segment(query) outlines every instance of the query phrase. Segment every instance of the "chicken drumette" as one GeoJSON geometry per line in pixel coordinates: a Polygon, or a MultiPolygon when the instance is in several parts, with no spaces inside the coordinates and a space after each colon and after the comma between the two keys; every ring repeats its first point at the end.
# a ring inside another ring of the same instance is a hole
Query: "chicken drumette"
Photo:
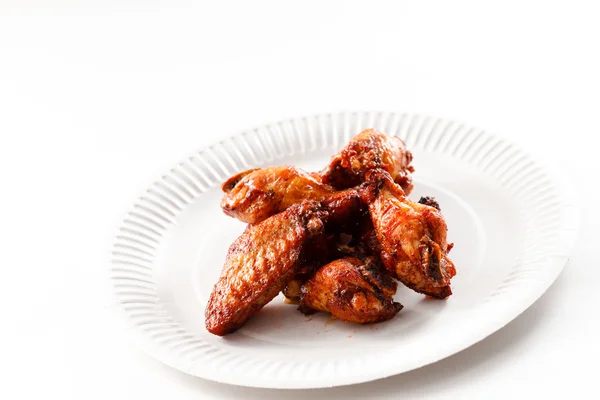
{"type": "Polygon", "coordinates": [[[366,129],[354,137],[331,161],[329,166],[321,172],[322,181],[338,189],[353,187],[363,182],[367,172],[373,169],[382,169],[388,172],[394,181],[401,186],[407,196],[412,189],[412,173],[415,169],[411,166],[412,154],[407,150],[403,141],[397,137],[389,136],[374,129],[366,129]]]}
{"type": "Polygon", "coordinates": [[[401,188],[394,183],[387,172],[380,170],[374,170],[367,174],[367,180],[379,181],[378,190],[367,194],[370,198],[365,200],[369,205],[369,211],[381,251],[381,260],[388,271],[412,290],[438,298],[445,298],[451,295],[450,280],[456,273],[455,267],[447,255],[453,244],[446,243],[447,228],[445,220],[437,208],[414,202],[406,198],[401,188]]]}
{"type": "Polygon", "coordinates": [[[328,312],[339,319],[346,321],[361,323],[371,323],[384,321],[393,318],[402,308],[401,304],[393,301],[392,296],[396,293],[397,283],[393,281],[386,270],[372,257],[365,258],[364,262],[357,258],[351,257],[346,257],[334,261],[320,268],[301,288],[300,310],[305,313],[311,313],[317,310],[328,312]]]}

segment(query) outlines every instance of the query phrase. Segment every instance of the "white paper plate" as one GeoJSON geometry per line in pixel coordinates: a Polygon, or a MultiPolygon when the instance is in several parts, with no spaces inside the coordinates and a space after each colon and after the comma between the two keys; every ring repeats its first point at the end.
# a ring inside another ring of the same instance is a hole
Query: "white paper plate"
{"type": "Polygon", "coordinates": [[[478,342],[512,320],[538,299],[560,273],[573,246],[578,226],[577,212],[564,185],[518,148],[480,129],[441,119],[407,114],[354,112],[293,119],[251,130],[196,153],[182,161],[148,188],[125,216],[113,247],[111,281],[118,301],[132,327],[135,339],[143,349],[164,363],[192,375],[230,384],[272,388],[316,388],[358,383],[401,373],[442,359],[478,342]],[[222,338],[209,334],[204,327],[204,308],[213,284],[217,281],[228,247],[246,225],[224,215],[219,208],[220,184],[230,175],[249,168],[291,163],[309,170],[319,170],[354,134],[370,126],[403,138],[414,155],[415,188],[410,198],[433,194],[439,202],[449,227],[448,241],[456,243],[451,255],[459,274],[451,281],[454,293],[447,301],[430,300],[400,285],[396,298],[406,307],[390,322],[365,326],[332,320],[322,312],[308,318],[278,297],[235,334],[222,338]]]}

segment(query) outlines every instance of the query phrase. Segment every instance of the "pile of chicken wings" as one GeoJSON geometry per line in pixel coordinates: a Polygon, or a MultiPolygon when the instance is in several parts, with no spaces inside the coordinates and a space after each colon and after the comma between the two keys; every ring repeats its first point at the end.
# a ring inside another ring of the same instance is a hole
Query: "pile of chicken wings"
{"type": "Polygon", "coordinates": [[[206,328],[211,333],[222,336],[241,327],[257,312],[281,292],[305,314],[320,311],[328,312],[338,319],[360,323],[372,323],[392,319],[404,306],[393,300],[399,281],[409,288],[434,298],[442,299],[451,295],[450,279],[457,273],[448,255],[452,245],[446,242],[447,226],[435,199],[425,196],[415,203],[406,197],[412,189],[412,155],[401,140],[373,129],[368,129],[356,135],[323,171],[310,173],[288,165],[244,171],[228,179],[221,187],[226,192],[220,205],[225,214],[249,224],[244,233],[230,246],[221,275],[212,292],[205,311],[206,328]]]}

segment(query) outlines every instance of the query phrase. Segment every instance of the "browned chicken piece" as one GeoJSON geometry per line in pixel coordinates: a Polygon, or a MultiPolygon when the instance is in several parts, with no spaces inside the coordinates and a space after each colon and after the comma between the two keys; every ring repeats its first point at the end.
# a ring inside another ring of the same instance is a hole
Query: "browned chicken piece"
{"type": "Polygon", "coordinates": [[[226,193],[221,201],[221,207],[226,214],[244,222],[251,223],[259,222],[286,209],[292,205],[305,200],[311,200],[320,201],[336,192],[334,188],[322,183],[309,174],[292,166],[280,166],[261,169],[252,169],[233,176],[222,185],[222,189],[226,193]]]}
{"type": "Polygon", "coordinates": [[[357,135],[331,160],[330,164],[321,174],[323,183],[328,184],[338,189],[353,187],[363,182],[368,171],[374,169],[382,169],[388,172],[396,183],[400,185],[404,191],[408,195],[412,189],[412,173],[415,169],[411,166],[412,154],[406,148],[405,143],[397,137],[387,135],[374,129],[366,129],[357,135]]]}
{"type": "Polygon", "coordinates": [[[313,175],[292,166],[280,166],[261,169],[256,169],[243,172],[232,177],[221,186],[225,193],[220,206],[226,214],[246,223],[256,223],[287,209],[287,208],[304,200],[322,201],[324,208],[330,212],[330,221],[332,225],[343,224],[349,217],[363,206],[359,192],[360,188],[353,188],[342,191],[337,191],[330,186],[324,184],[313,175]]]}
{"type": "Polygon", "coordinates": [[[312,238],[322,233],[327,213],[323,211],[319,203],[310,201],[305,201],[254,225],[249,225],[247,229],[230,247],[219,280],[214,287],[205,310],[206,327],[209,332],[222,336],[239,328],[253,315],[274,298],[288,284],[301,266],[305,244],[312,238]]]}
{"type": "Polygon", "coordinates": [[[437,298],[445,298],[451,295],[450,280],[456,273],[455,266],[446,254],[452,246],[447,243],[447,227],[444,218],[439,210],[433,207],[411,201],[405,197],[401,188],[393,182],[387,172],[380,170],[374,170],[367,175],[367,180],[380,180],[380,188],[372,200],[368,198],[370,214],[381,250],[381,259],[384,265],[391,274],[413,290],[437,298]]]}
{"type": "Polygon", "coordinates": [[[299,310],[305,313],[310,313],[316,310],[328,312],[340,320],[361,323],[371,323],[385,321],[394,317],[403,307],[400,303],[394,302],[392,297],[397,289],[397,284],[381,266],[372,258],[368,258],[363,262],[357,258],[347,257],[332,262],[319,269],[301,288],[301,304],[299,310]]]}

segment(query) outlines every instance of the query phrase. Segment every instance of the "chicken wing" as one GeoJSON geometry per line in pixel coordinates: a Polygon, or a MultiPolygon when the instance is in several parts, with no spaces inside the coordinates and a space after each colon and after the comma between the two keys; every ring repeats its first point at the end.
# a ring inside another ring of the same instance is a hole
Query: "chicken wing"
{"type": "Polygon", "coordinates": [[[254,225],[249,225],[245,232],[231,245],[219,280],[213,288],[205,311],[206,327],[209,332],[222,336],[239,328],[255,313],[274,298],[290,281],[301,266],[304,246],[309,240],[322,232],[327,215],[317,202],[305,201],[254,225]]]}
{"type": "Polygon", "coordinates": [[[370,323],[388,320],[394,317],[403,307],[400,303],[394,302],[392,298],[397,289],[397,283],[391,278],[386,270],[373,258],[368,258],[363,262],[357,258],[347,257],[332,262],[319,269],[301,288],[301,301],[299,310],[305,313],[310,313],[316,310],[328,312],[340,320],[361,323],[370,323]]]}
{"type": "Polygon", "coordinates": [[[389,136],[379,131],[372,129],[368,129],[361,132],[351,140],[341,152],[334,156],[330,164],[321,174],[323,183],[328,184],[338,189],[342,189],[355,186],[364,181],[365,175],[368,171],[377,168],[387,171],[395,182],[401,186],[405,193],[409,194],[412,189],[412,173],[415,169],[411,166],[412,156],[411,152],[407,150],[403,141],[397,137],[389,136]]]}
{"type": "Polygon", "coordinates": [[[333,188],[324,184],[309,174],[292,166],[279,166],[245,171],[230,178],[221,186],[225,194],[221,202],[221,207],[226,214],[247,223],[256,223],[282,211],[294,204],[307,200],[320,201],[336,192],[333,188]]]}
{"type": "Polygon", "coordinates": [[[221,202],[221,207],[226,214],[247,223],[256,223],[287,209],[287,208],[304,200],[322,201],[324,207],[330,214],[330,220],[332,226],[344,224],[351,216],[363,206],[361,201],[360,188],[353,188],[342,191],[336,191],[333,187],[324,184],[313,175],[291,166],[279,166],[245,171],[230,178],[222,187],[225,194],[221,202]]]}
{"type": "Polygon", "coordinates": [[[393,182],[387,172],[380,170],[373,170],[367,176],[367,180],[380,180],[380,187],[373,199],[368,199],[370,216],[381,248],[381,258],[384,265],[391,274],[413,290],[438,298],[445,298],[451,295],[450,280],[456,273],[455,266],[446,254],[452,246],[447,243],[447,228],[446,223],[440,211],[433,207],[411,201],[405,197],[402,189],[393,182]]]}

